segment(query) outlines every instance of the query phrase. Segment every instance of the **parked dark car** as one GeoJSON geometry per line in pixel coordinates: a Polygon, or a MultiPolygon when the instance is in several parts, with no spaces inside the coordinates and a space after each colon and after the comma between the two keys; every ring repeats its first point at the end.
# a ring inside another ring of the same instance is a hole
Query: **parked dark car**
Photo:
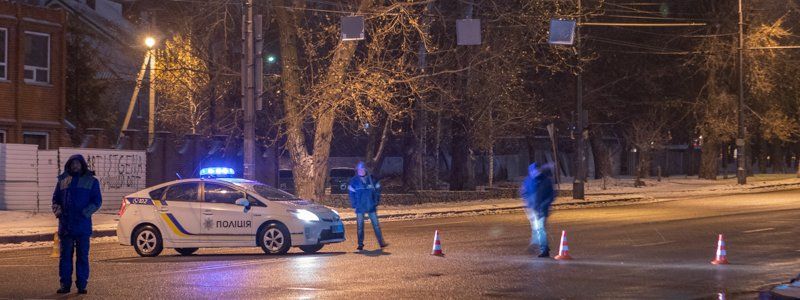
{"type": "Polygon", "coordinates": [[[330,179],[329,181],[331,194],[344,194],[348,193],[348,186],[350,179],[356,175],[355,169],[351,168],[332,168],[330,172],[330,179]]]}
{"type": "MultiPolygon", "coordinates": [[[[348,185],[351,178],[357,174],[353,168],[332,168],[329,174],[330,179],[328,183],[329,185],[331,194],[344,194],[348,193],[348,185]]],[[[295,192],[293,174],[292,170],[282,169],[279,172],[279,184],[278,188],[284,191],[294,194],[295,192]]]]}
{"type": "Polygon", "coordinates": [[[292,194],[295,194],[295,189],[292,170],[281,169],[280,171],[279,169],[279,184],[278,188],[281,190],[288,192],[292,194]]]}

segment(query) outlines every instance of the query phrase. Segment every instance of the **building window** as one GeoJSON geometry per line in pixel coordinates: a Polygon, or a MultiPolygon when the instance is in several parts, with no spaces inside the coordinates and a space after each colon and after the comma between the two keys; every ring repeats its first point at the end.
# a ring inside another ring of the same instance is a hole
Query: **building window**
{"type": "Polygon", "coordinates": [[[23,144],[29,144],[38,145],[38,149],[43,150],[47,150],[49,143],[49,134],[45,132],[23,132],[23,144]]]}
{"type": "Polygon", "coordinates": [[[25,56],[24,77],[26,82],[49,83],[50,65],[50,35],[48,34],[35,32],[25,32],[25,56]]]}
{"type": "Polygon", "coordinates": [[[0,79],[4,80],[8,78],[7,73],[7,64],[8,66],[7,57],[7,29],[5,28],[0,28],[0,79]]]}
{"type": "Polygon", "coordinates": [[[0,143],[6,143],[6,131],[4,130],[0,130],[0,143]]]}

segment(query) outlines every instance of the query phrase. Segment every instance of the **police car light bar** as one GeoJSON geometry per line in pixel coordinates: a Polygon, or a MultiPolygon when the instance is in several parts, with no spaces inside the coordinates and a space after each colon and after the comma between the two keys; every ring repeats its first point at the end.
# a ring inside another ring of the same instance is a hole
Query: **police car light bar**
{"type": "Polygon", "coordinates": [[[222,177],[231,176],[235,174],[234,170],[232,168],[224,167],[208,167],[210,168],[205,168],[201,169],[199,173],[201,177],[222,177]]]}

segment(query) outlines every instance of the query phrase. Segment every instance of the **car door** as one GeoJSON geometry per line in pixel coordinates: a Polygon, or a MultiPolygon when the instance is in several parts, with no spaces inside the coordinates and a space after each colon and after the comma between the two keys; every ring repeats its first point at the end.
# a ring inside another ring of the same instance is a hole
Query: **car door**
{"type": "Polygon", "coordinates": [[[202,236],[201,201],[199,189],[200,189],[200,182],[182,182],[169,186],[166,190],[160,202],[159,212],[160,218],[166,230],[161,231],[165,233],[165,238],[170,240],[174,243],[197,243],[203,240],[202,236]]]}
{"type": "Polygon", "coordinates": [[[235,203],[237,199],[246,198],[246,194],[242,191],[236,188],[220,183],[204,182],[204,191],[203,213],[204,221],[203,232],[207,237],[209,242],[227,244],[234,243],[245,243],[252,246],[256,232],[256,228],[252,221],[252,209],[245,212],[243,206],[237,205],[235,203]]]}

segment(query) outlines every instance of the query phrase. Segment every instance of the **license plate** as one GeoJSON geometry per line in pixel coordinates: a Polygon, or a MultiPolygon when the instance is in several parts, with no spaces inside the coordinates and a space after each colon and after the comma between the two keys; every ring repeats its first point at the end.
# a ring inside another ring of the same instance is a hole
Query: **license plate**
{"type": "Polygon", "coordinates": [[[344,227],[341,223],[340,225],[335,225],[331,227],[332,234],[333,233],[343,233],[344,231],[344,227]]]}

